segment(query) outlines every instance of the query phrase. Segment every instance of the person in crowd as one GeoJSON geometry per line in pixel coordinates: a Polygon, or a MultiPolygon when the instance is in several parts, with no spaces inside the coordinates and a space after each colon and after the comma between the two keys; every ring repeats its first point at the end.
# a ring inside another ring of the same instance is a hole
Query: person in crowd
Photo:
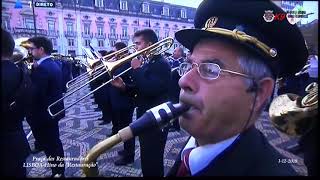
{"type": "Polygon", "coordinates": [[[24,165],[29,154],[30,154],[30,150],[26,135],[23,129],[22,121],[29,111],[30,95],[29,89],[31,84],[30,85],[26,79],[30,76],[21,69],[11,60],[15,45],[13,38],[10,33],[2,29],[1,35],[2,43],[4,44],[1,48],[1,119],[1,129],[0,142],[2,151],[2,163],[1,176],[8,177],[17,177],[21,178],[26,177],[26,168],[24,165]]]}
{"type": "Polygon", "coordinates": [[[180,63],[184,62],[185,59],[184,56],[183,48],[181,47],[177,47],[174,51],[174,52],[171,59],[171,68],[175,68],[179,67],[180,63]]]}
{"type": "MultiPolygon", "coordinates": [[[[112,84],[125,92],[135,96],[135,100],[134,102],[137,107],[137,118],[141,117],[147,110],[168,100],[168,93],[171,69],[169,63],[160,55],[154,55],[146,61],[136,58],[131,61],[133,85],[127,85],[120,77],[115,79],[112,84]]],[[[142,172],[143,176],[164,176],[163,154],[168,132],[167,127],[163,131],[159,129],[155,130],[150,130],[139,136],[142,172]]],[[[152,29],[146,29],[135,32],[133,40],[136,46],[137,51],[139,51],[146,48],[159,41],[156,34],[152,29]]]]}
{"type": "MultiPolygon", "coordinates": [[[[62,71],[58,64],[50,57],[53,49],[52,42],[48,38],[41,36],[33,37],[28,40],[31,45],[30,49],[35,60],[36,65],[31,75],[32,85],[32,101],[30,119],[30,126],[34,136],[43,149],[48,159],[48,163],[53,164],[51,168],[52,172],[52,177],[64,177],[65,168],[64,161],[59,158],[64,158],[64,152],[61,140],[59,134],[59,128],[58,121],[66,115],[63,113],[55,117],[51,117],[47,109],[49,105],[62,97],[63,89],[63,82],[62,71]],[[57,166],[61,164],[64,166],[57,166]]],[[[52,107],[52,112],[54,113],[64,108],[63,100],[61,102],[52,107]]]]}
{"type": "MultiPolygon", "coordinates": [[[[112,130],[113,133],[117,133],[121,129],[127,126],[132,122],[132,118],[134,109],[134,97],[131,96],[122,89],[112,86],[110,88],[110,93],[112,108],[112,113],[114,114],[114,118],[112,130]]],[[[121,165],[125,165],[134,162],[135,148],[135,140],[131,138],[131,140],[124,142],[124,149],[117,152],[120,157],[114,162],[117,166],[121,165]]],[[[131,86],[133,79],[132,81],[131,71],[130,71],[120,76],[124,83],[131,86]]],[[[127,62],[117,69],[115,71],[113,77],[121,73],[131,67],[130,62],[127,62]]],[[[114,51],[118,51],[124,48],[126,48],[126,44],[122,42],[117,42],[114,46],[114,51]]],[[[128,50],[116,56],[114,59],[119,60],[118,58],[128,55],[128,50]]]]}
{"type": "MultiPolygon", "coordinates": [[[[100,89],[94,93],[94,97],[95,101],[98,105],[99,109],[98,108],[99,112],[101,109],[102,113],[102,117],[97,120],[102,120],[102,122],[98,124],[100,125],[104,125],[109,123],[113,121],[113,115],[111,107],[110,94],[110,84],[107,84],[100,89]]],[[[105,74],[99,77],[91,83],[92,90],[95,89],[101,85],[105,82],[109,80],[110,78],[108,73],[105,73],[105,74]]],[[[103,50],[102,50],[98,52],[102,55],[100,56],[105,56],[109,53],[107,51],[103,50]]],[[[93,77],[95,77],[101,74],[99,73],[98,73],[93,77]]],[[[98,71],[102,72],[103,71],[97,70],[98,71]]],[[[93,75],[95,73],[94,71],[93,75]]]]}

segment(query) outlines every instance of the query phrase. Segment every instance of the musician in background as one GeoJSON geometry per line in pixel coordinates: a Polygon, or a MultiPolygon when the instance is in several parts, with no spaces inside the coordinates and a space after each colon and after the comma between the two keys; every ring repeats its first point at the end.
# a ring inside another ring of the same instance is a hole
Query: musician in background
{"type": "Polygon", "coordinates": [[[67,92],[67,88],[66,86],[67,82],[71,80],[72,78],[72,65],[71,58],[68,59],[67,57],[63,58],[62,58],[58,60],[57,61],[61,62],[61,66],[63,79],[63,91],[66,92],[67,92]]]}
{"type": "MultiPolygon", "coordinates": [[[[178,68],[181,63],[185,61],[183,49],[182,47],[177,47],[174,51],[173,55],[170,58],[169,62],[171,62],[171,78],[169,92],[170,97],[170,101],[177,103],[179,102],[179,98],[180,88],[178,84],[179,78],[180,80],[180,76],[178,73],[178,68]]],[[[169,131],[179,131],[180,129],[179,122],[176,120],[171,123],[169,127],[169,131]]]]}
{"type": "MultiPolygon", "coordinates": [[[[52,42],[48,38],[39,36],[31,38],[28,40],[31,44],[31,51],[37,65],[31,74],[32,86],[32,103],[30,119],[30,125],[34,136],[43,149],[48,159],[52,156],[53,160],[47,162],[55,165],[51,167],[52,173],[52,177],[64,177],[64,173],[65,169],[64,165],[64,161],[59,161],[58,157],[63,158],[64,154],[63,147],[59,135],[59,128],[58,121],[64,117],[64,112],[56,117],[52,118],[47,110],[48,106],[62,97],[63,89],[63,84],[62,71],[58,64],[53,61],[50,56],[53,49],[52,42]],[[57,166],[62,163],[64,166],[57,166]]],[[[63,100],[52,108],[53,113],[64,108],[63,100]]]]}
{"type": "Polygon", "coordinates": [[[21,178],[26,177],[26,169],[24,164],[30,152],[30,150],[23,127],[22,122],[26,115],[30,100],[29,88],[30,84],[25,84],[25,78],[27,75],[17,66],[11,60],[15,44],[15,43],[10,33],[2,29],[1,30],[1,37],[3,45],[1,48],[1,109],[1,120],[0,143],[2,155],[1,161],[2,165],[0,176],[11,177],[19,177],[21,178]]]}
{"type": "MultiPolygon", "coordinates": [[[[15,62],[19,67],[20,68],[26,73],[30,74],[31,72],[31,66],[33,62],[33,58],[31,53],[29,49],[30,45],[28,41],[23,41],[19,44],[16,44],[16,46],[20,46],[24,48],[28,51],[28,55],[25,59],[21,60],[20,58],[19,62],[15,62]]],[[[14,61],[16,61],[15,59],[14,61]]]]}
{"type": "MultiPolygon", "coordinates": [[[[112,122],[113,118],[112,110],[111,110],[110,91],[110,84],[107,84],[94,93],[94,97],[95,101],[98,105],[98,110],[100,109],[102,113],[102,117],[97,120],[101,120],[103,121],[98,124],[100,125],[104,125],[109,123],[112,122]]],[[[101,85],[105,82],[109,80],[110,78],[108,73],[105,73],[105,74],[99,77],[91,83],[91,86],[92,90],[95,89],[101,85]]],[[[102,55],[100,56],[105,56],[110,53],[104,50],[98,52],[102,55]]],[[[92,74],[96,74],[96,75],[91,78],[93,78],[101,74],[99,73],[97,74],[95,73],[100,70],[95,70],[94,70],[92,74]]],[[[109,136],[110,136],[110,134],[106,135],[109,136]]]]}
{"type": "Polygon", "coordinates": [[[185,61],[183,48],[181,47],[177,47],[174,51],[170,61],[171,63],[171,68],[175,68],[179,67],[180,63],[184,62],[185,61]]]}
{"type": "Polygon", "coordinates": [[[81,67],[81,65],[80,64],[75,62],[74,60],[72,63],[72,78],[75,78],[80,75],[81,67]]]}
{"type": "MultiPolygon", "coordinates": [[[[32,55],[32,50],[30,49],[31,45],[29,41],[27,40],[20,42],[20,46],[28,50],[28,57],[27,55],[26,59],[22,60],[18,63],[17,64],[23,71],[24,73],[28,75],[25,79],[28,83],[29,84],[31,85],[31,75],[37,65],[38,64],[34,63],[34,58],[32,55]]],[[[34,154],[39,152],[43,150],[38,140],[34,136],[35,141],[34,142],[34,147],[35,148],[31,149],[31,153],[34,154]]],[[[26,121],[28,122],[29,126],[32,122],[30,122],[30,114],[29,112],[26,116],[26,121]]],[[[31,129],[33,128],[32,126],[31,129]]]]}
{"type": "MultiPolygon", "coordinates": [[[[112,132],[117,133],[121,129],[128,126],[132,122],[132,118],[134,109],[134,97],[130,96],[130,94],[126,93],[124,89],[121,89],[111,85],[110,90],[110,94],[112,109],[113,116],[114,118],[112,122],[113,123],[112,132]]],[[[128,164],[134,162],[135,148],[135,142],[134,138],[124,142],[123,150],[118,151],[119,157],[114,163],[116,166],[128,164]]],[[[128,86],[132,86],[133,81],[131,76],[132,71],[130,71],[120,76],[124,83],[128,86]]],[[[113,77],[119,74],[127,69],[131,66],[130,62],[127,62],[117,69],[115,71],[113,77]]],[[[114,51],[118,51],[126,47],[126,44],[122,42],[117,42],[114,46],[114,51]]],[[[123,59],[130,51],[126,51],[114,57],[118,60],[122,57],[123,59]]]]}
{"type": "MultiPolygon", "coordinates": [[[[160,55],[155,55],[145,63],[140,59],[135,58],[131,61],[132,75],[134,85],[130,86],[123,82],[121,78],[114,79],[113,85],[121,89],[125,92],[136,96],[135,101],[137,108],[137,118],[141,117],[147,110],[164,102],[168,101],[168,93],[171,69],[169,63],[160,55]]],[[[163,154],[168,132],[167,127],[163,130],[157,129],[147,131],[139,137],[140,144],[141,164],[143,176],[164,176],[163,154]]],[[[137,51],[141,50],[150,46],[158,41],[156,33],[150,29],[146,29],[135,32],[133,40],[136,45],[137,51]]]]}
{"type": "MultiPolygon", "coordinates": [[[[169,61],[170,59],[170,55],[171,56],[173,55],[168,52],[164,52],[163,55],[163,57],[169,61]]],[[[170,63],[171,62],[169,62],[169,63],[170,63]]]]}

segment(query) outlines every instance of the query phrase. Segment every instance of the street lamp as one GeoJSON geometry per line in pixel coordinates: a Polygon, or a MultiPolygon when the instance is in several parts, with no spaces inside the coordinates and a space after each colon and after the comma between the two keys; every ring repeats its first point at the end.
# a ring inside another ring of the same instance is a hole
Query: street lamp
{"type": "Polygon", "coordinates": [[[32,6],[33,20],[34,24],[34,28],[35,36],[37,36],[37,30],[36,25],[36,21],[34,9],[34,2],[35,1],[31,0],[32,6]]]}

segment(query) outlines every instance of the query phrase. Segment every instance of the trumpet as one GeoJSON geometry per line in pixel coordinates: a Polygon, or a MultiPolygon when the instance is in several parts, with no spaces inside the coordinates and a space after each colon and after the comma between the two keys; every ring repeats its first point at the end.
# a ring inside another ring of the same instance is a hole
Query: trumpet
{"type": "MultiPolygon", "coordinates": [[[[107,62],[113,58],[113,57],[117,57],[115,58],[120,59],[127,54],[126,52],[131,50],[132,48],[135,52],[135,45],[131,45],[129,46],[124,48],[109,54],[100,58],[92,59],[93,58],[88,58],[87,61],[87,65],[85,65],[89,70],[85,73],[82,74],[76,78],[71,80],[66,83],[66,87],[68,88],[72,87],[69,85],[73,84],[77,84],[78,82],[82,82],[86,79],[88,74],[93,77],[101,73],[106,70],[104,65],[103,62],[107,62]]],[[[90,53],[86,50],[84,48],[84,52],[90,57],[90,53]]]]}
{"type": "Polygon", "coordinates": [[[171,123],[179,116],[188,110],[190,107],[184,104],[173,104],[170,102],[166,102],[150,109],[138,119],[132,123],[128,126],[118,131],[118,133],[109,138],[102,141],[97,144],[91,149],[90,149],[88,153],[82,162],[83,171],[87,177],[93,177],[98,176],[98,166],[88,167],[89,164],[96,164],[97,158],[106,151],[121,142],[124,142],[130,139],[143,133],[147,130],[154,128],[162,128],[171,123]]]}
{"type": "Polygon", "coordinates": [[[169,37],[160,41],[130,55],[117,61],[109,62],[107,62],[103,61],[103,68],[105,68],[105,71],[101,72],[100,74],[93,78],[91,80],[70,92],[63,97],[55,101],[55,102],[48,106],[47,110],[52,117],[54,117],[58,115],[71,107],[75,104],[79,102],[93,93],[112,81],[113,79],[118,77],[130,70],[132,67],[129,68],[114,77],[113,76],[114,71],[119,67],[125,63],[131,61],[132,59],[142,55],[147,57],[143,60],[148,61],[152,56],[161,54],[163,52],[169,50],[172,45],[174,40],[170,37],[169,37]],[[77,91],[81,89],[91,82],[95,80],[101,76],[105,74],[105,73],[109,73],[110,77],[113,77],[113,78],[104,83],[89,93],[79,99],[65,108],[59,111],[54,114],[51,111],[51,107],[68,97],[77,91]]]}

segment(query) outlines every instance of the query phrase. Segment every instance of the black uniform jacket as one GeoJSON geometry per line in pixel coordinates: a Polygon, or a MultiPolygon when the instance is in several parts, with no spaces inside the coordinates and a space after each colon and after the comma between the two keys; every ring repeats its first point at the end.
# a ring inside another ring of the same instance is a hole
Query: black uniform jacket
{"type": "MultiPolygon", "coordinates": [[[[241,134],[237,140],[213,160],[209,164],[208,166],[194,175],[195,176],[291,176],[298,175],[293,169],[290,164],[281,163],[279,160],[286,158],[281,155],[270,145],[264,135],[258,130],[253,126],[241,134]]],[[[181,156],[181,151],[174,165],[167,175],[168,176],[176,176],[176,174],[181,162],[180,158],[181,156]]]]}
{"type": "Polygon", "coordinates": [[[126,86],[127,90],[131,94],[136,93],[135,103],[138,107],[140,112],[144,112],[149,109],[162,103],[168,101],[168,93],[169,85],[171,77],[171,69],[169,63],[160,55],[155,55],[148,63],[139,68],[132,70],[132,77],[134,85],[126,86]]]}
{"type": "MultiPolygon", "coordinates": [[[[62,97],[63,89],[63,82],[62,71],[58,64],[54,62],[51,58],[48,58],[43,61],[38,67],[36,67],[31,75],[32,83],[32,95],[33,101],[31,117],[33,119],[41,120],[42,121],[48,119],[52,119],[48,112],[47,109],[50,104],[54,102],[58,99],[62,97]]],[[[64,108],[64,104],[62,100],[61,102],[52,107],[52,113],[56,112],[64,108]]],[[[54,118],[58,120],[65,116],[63,112],[62,114],[54,118]]]]}

